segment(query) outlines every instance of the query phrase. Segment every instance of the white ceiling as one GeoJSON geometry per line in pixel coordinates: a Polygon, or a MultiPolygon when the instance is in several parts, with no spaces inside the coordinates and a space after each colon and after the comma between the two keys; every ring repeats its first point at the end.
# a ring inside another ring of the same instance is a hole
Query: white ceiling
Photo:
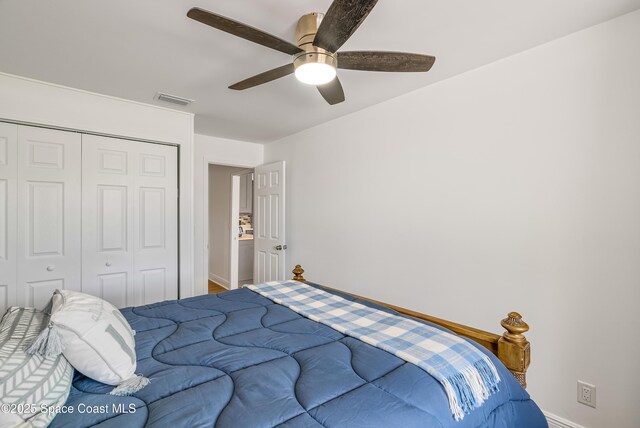
{"type": "Polygon", "coordinates": [[[438,58],[431,72],[422,74],[380,73],[340,70],[339,75],[346,93],[346,102],[330,107],[313,88],[299,83],[291,76],[241,92],[226,89],[230,84],[291,61],[287,55],[229,35],[187,18],[185,13],[194,5],[243,22],[292,42],[296,20],[306,12],[325,12],[332,1],[325,0],[0,0],[0,71],[142,102],[173,107],[154,100],[154,95],[159,91],[197,100],[184,110],[196,113],[196,133],[255,142],[268,142],[433,83],[640,8],[640,0],[483,0],[380,0],[368,18],[341,50],[392,50],[430,54],[438,58]]]}

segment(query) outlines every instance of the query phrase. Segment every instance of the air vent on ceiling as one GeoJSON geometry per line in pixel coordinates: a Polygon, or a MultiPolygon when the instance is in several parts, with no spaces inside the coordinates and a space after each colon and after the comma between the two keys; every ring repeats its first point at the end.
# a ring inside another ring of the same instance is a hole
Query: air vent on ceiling
{"type": "Polygon", "coordinates": [[[168,94],[158,92],[156,95],[155,99],[161,101],[178,105],[182,106],[186,106],[192,103],[195,100],[180,97],[168,94]]]}

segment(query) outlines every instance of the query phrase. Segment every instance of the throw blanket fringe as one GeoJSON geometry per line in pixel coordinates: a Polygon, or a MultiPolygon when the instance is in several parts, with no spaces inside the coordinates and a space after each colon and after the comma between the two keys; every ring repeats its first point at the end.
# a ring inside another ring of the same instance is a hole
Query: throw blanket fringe
{"type": "Polygon", "coordinates": [[[493,371],[486,361],[482,360],[464,369],[458,374],[446,378],[441,381],[449,399],[450,408],[455,420],[462,420],[464,415],[480,405],[492,394],[498,391],[497,384],[498,380],[495,377],[493,371]]]}
{"type": "Polygon", "coordinates": [[[251,290],[279,304],[288,307],[303,316],[326,325],[342,333],[389,352],[398,357],[423,369],[441,383],[447,395],[454,420],[462,420],[465,414],[478,407],[492,394],[498,391],[499,376],[495,367],[489,357],[462,338],[434,327],[363,305],[296,281],[284,281],[246,286],[251,290]]]}

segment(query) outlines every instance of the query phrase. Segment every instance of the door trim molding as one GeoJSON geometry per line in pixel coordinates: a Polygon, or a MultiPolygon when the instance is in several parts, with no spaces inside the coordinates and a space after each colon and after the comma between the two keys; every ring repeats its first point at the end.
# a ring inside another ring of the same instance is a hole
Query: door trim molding
{"type": "MultiPolygon", "coordinates": [[[[200,195],[203,205],[202,210],[203,234],[205,238],[197,250],[201,254],[194,254],[194,258],[197,257],[201,258],[202,266],[201,272],[194,272],[194,295],[203,295],[208,293],[208,285],[207,285],[209,266],[209,249],[210,251],[209,235],[209,165],[227,166],[240,168],[253,169],[262,163],[252,164],[244,162],[226,161],[219,161],[217,157],[204,155],[201,159],[202,173],[202,194],[200,195]]],[[[196,199],[199,196],[195,195],[196,199]]]]}
{"type": "Polygon", "coordinates": [[[91,135],[102,137],[115,138],[130,141],[173,146],[180,147],[180,144],[171,142],[130,137],[115,134],[103,133],[81,129],[64,127],[52,125],[47,125],[25,121],[9,119],[0,117],[0,122],[8,123],[25,126],[48,129],[91,135]]]}
{"type": "Polygon", "coordinates": [[[240,175],[231,174],[230,207],[229,213],[230,219],[228,232],[230,236],[229,247],[229,289],[234,289],[238,288],[239,274],[239,251],[238,230],[239,208],[240,184],[240,175]]]}

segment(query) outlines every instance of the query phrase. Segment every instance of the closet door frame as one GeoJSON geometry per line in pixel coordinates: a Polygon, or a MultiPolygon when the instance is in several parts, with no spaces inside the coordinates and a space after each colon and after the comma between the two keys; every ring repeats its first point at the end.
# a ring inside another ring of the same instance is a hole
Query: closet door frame
{"type": "Polygon", "coordinates": [[[16,258],[17,248],[17,151],[18,125],[0,122],[0,243],[4,244],[0,246],[0,317],[11,304],[16,301],[17,285],[17,262],[16,258]]]}
{"type": "MultiPolygon", "coordinates": [[[[177,250],[176,267],[176,297],[180,298],[181,290],[183,286],[181,279],[182,275],[181,262],[191,262],[191,260],[182,260],[180,248],[188,242],[188,237],[181,233],[180,213],[185,208],[180,204],[179,191],[182,185],[180,173],[181,159],[183,148],[181,144],[126,136],[85,130],[77,128],[65,127],[0,117],[0,126],[13,126],[17,128],[23,126],[48,130],[76,133],[82,135],[113,138],[133,142],[175,147],[176,151],[177,174],[175,183],[176,187],[177,210],[176,217],[176,246],[177,250]]],[[[9,276],[6,287],[0,282],[0,306],[4,305],[9,306],[23,305],[25,301],[24,296],[19,296],[17,268],[18,263],[16,259],[17,255],[18,228],[17,223],[19,198],[17,172],[15,172],[13,181],[15,185],[14,200],[15,209],[8,209],[7,224],[14,227],[8,227],[7,254],[9,258],[14,254],[14,261],[9,263],[12,267],[8,270],[14,272],[9,276]]],[[[18,142],[16,137],[14,157],[17,163],[18,142]]],[[[0,154],[0,184],[3,179],[1,171],[2,163],[2,154],[0,154]]],[[[80,278],[77,282],[77,287],[81,287],[81,273],[80,278]]],[[[77,262],[82,265],[81,252],[77,262]]],[[[4,143],[0,138],[0,152],[4,143]]],[[[77,242],[81,243],[81,234],[80,232],[77,242]]],[[[190,147],[186,147],[187,153],[192,149],[190,147]]],[[[191,271],[187,268],[185,275],[191,271]]],[[[81,186],[80,179],[77,186],[81,186]]],[[[11,191],[9,191],[9,199],[11,196],[11,191]]],[[[191,294],[187,289],[187,295],[191,294]]],[[[7,149],[8,155],[11,150],[7,149]]],[[[2,260],[0,254],[0,265],[2,260]]]]}

